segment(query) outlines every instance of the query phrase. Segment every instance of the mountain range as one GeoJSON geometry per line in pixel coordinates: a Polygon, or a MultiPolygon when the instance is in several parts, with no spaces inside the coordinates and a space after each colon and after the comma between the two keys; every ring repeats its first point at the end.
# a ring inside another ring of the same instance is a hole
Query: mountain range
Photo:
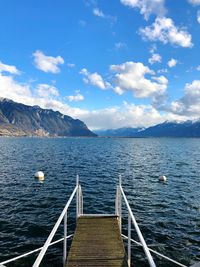
{"type": "Polygon", "coordinates": [[[61,114],[60,112],[49,109],[43,109],[38,106],[29,106],[19,103],[17,103],[11,100],[3,98],[0,98],[0,136],[63,136],[87,136],[89,137],[96,136],[96,134],[89,130],[85,124],[81,121],[73,118],[69,116],[61,114]]]}
{"type": "Polygon", "coordinates": [[[144,129],[140,128],[127,128],[111,129],[96,131],[94,132],[100,136],[115,137],[200,137],[200,120],[197,121],[173,122],[166,121],[166,122],[144,129]]]}

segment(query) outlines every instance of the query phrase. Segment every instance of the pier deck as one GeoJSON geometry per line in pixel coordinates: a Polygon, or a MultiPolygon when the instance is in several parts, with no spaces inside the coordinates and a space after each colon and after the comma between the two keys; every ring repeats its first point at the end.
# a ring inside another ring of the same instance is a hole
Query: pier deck
{"type": "Polygon", "coordinates": [[[72,243],[67,260],[66,267],[84,267],[88,266],[115,267],[128,267],[127,263],[127,259],[124,247],[119,228],[118,216],[82,216],[78,218],[75,232],[72,243]]]}

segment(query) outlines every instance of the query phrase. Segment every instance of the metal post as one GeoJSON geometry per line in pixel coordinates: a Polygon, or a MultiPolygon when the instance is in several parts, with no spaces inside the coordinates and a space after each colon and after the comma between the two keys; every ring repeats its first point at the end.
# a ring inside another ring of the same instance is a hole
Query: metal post
{"type": "Polygon", "coordinates": [[[131,217],[129,213],[128,214],[128,266],[131,267],[131,217]]]}
{"type": "Polygon", "coordinates": [[[81,197],[81,210],[82,212],[81,212],[83,216],[83,195],[81,197]]]}
{"type": "Polygon", "coordinates": [[[76,178],[76,186],[78,186],[76,194],[76,216],[78,219],[79,213],[79,175],[77,175],[76,178]]]}
{"type": "Polygon", "coordinates": [[[120,233],[121,231],[122,216],[121,203],[121,175],[119,175],[119,179],[118,194],[118,209],[119,223],[120,233]]]}
{"type": "Polygon", "coordinates": [[[119,216],[119,215],[118,212],[119,214],[118,205],[118,199],[119,191],[118,193],[119,189],[117,185],[116,193],[115,204],[115,215],[119,216]]]}
{"type": "Polygon", "coordinates": [[[65,267],[66,263],[67,253],[67,213],[66,211],[64,218],[64,234],[63,249],[63,267],[65,267]]]}
{"type": "Polygon", "coordinates": [[[79,190],[78,188],[79,194],[79,202],[78,200],[79,204],[79,215],[83,214],[82,213],[81,208],[81,198],[82,194],[81,187],[79,184],[79,190]]]}

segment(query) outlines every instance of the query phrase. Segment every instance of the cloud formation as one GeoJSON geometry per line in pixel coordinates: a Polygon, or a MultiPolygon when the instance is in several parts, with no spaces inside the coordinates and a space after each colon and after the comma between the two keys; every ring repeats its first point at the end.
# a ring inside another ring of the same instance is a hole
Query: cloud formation
{"type": "Polygon", "coordinates": [[[77,94],[68,96],[65,97],[71,102],[76,102],[83,101],[84,100],[84,96],[80,94],[80,91],[79,90],[75,92],[77,94]]]}
{"type": "Polygon", "coordinates": [[[104,18],[106,17],[104,13],[98,8],[94,8],[93,10],[93,14],[96,16],[104,18]]]}
{"type": "MultiPolygon", "coordinates": [[[[2,75],[4,74],[0,73],[0,96],[6,98],[11,99],[17,102],[19,102],[26,103],[29,98],[31,98],[32,94],[31,93],[30,86],[27,84],[23,84],[16,82],[12,76],[2,75]]],[[[29,100],[28,103],[30,103],[29,100]]]]}
{"type": "Polygon", "coordinates": [[[138,62],[126,62],[120,65],[112,65],[110,66],[110,70],[115,73],[114,78],[114,82],[115,86],[113,86],[116,93],[121,94],[126,91],[130,91],[133,92],[134,96],[138,98],[142,98],[151,97],[158,95],[164,94],[164,93],[167,88],[168,81],[164,76],[156,77],[155,78],[155,73],[142,63],[138,62]],[[151,75],[151,78],[147,79],[144,75],[151,75]]]}
{"type": "Polygon", "coordinates": [[[167,65],[171,68],[176,66],[178,62],[176,59],[172,58],[168,61],[167,65]]]}
{"type": "Polygon", "coordinates": [[[170,106],[169,111],[175,114],[177,114],[183,116],[187,116],[199,118],[200,110],[200,80],[195,80],[191,83],[187,83],[185,86],[184,91],[185,92],[183,97],[178,100],[172,102],[170,106]]]}
{"type": "Polygon", "coordinates": [[[95,86],[103,90],[107,89],[111,86],[110,85],[109,83],[104,81],[101,75],[99,75],[96,71],[95,73],[91,73],[85,68],[83,68],[80,72],[84,77],[83,81],[87,84],[90,84],[95,86]]]}
{"type": "Polygon", "coordinates": [[[148,61],[151,65],[155,63],[161,63],[162,59],[162,57],[157,53],[153,53],[151,57],[151,58],[148,59],[148,61]]]}
{"type": "Polygon", "coordinates": [[[110,129],[126,127],[144,127],[144,125],[148,126],[156,124],[162,122],[166,118],[162,118],[158,111],[150,105],[141,105],[129,104],[125,102],[121,107],[112,107],[99,110],[95,110],[81,115],[81,119],[86,122],[86,124],[90,126],[91,129],[110,129]]]}
{"type": "MultiPolygon", "coordinates": [[[[116,24],[117,18],[117,17],[112,16],[108,14],[104,14],[102,10],[97,7],[94,7],[93,10],[93,14],[98,17],[104,19],[108,20],[111,24],[112,26],[115,22],[116,24]]],[[[92,3],[95,5],[96,5],[96,3],[92,3]]]]}
{"type": "Polygon", "coordinates": [[[198,10],[197,13],[197,21],[200,25],[200,10],[198,10]]]}
{"type": "Polygon", "coordinates": [[[13,65],[9,65],[5,64],[0,61],[0,73],[5,72],[7,72],[11,74],[19,75],[20,73],[20,71],[13,65]]]}
{"type": "Polygon", "coordinates": [[[37,51],[33,53],[34,59],[34,63],[35,67],[47,73],[59,73],[60,71],[58,65],[60,65],[64,64],[64,59],[60,56],[54,57],[50,56],[46,56],[42,51],[37,50],[37,51]]]}
{"type": "Polygon", "coordinates": [[[121,0],[121,3],[126,6],[133,8],[135,8],[139,9],[141,14],[145,16],[144,17],[147,21],[151,14],[154,14],[158,16],[163,16],[166,12],[165,5],[164,7],[165,1],[166,0],[121,0]]]}
{"type": "Polygon", "coordinates": [[[139,32],[143,39],[153,41],[159,41],[165,44],[169,43],[173,45],[184,47],[191,47],[193,46],[192,42],[192,38],[190,34],[184,29],[175,26],[173,21],[171,18],[163,17],[157,17],[155,21],[151,26],[147,26],[144,28],[140,28],[139,32]]]}
{"type": "MultiPolygon", "coordinates": [[[[125,102],[122,106],[117,106],[106,108],[99,110],[89,110],[72,107],[64,102],[60,97],[58,100],[59,93],[58,89],[51,85],[45,84],[40,84],[33,88],[32,88],[31,84],[24,84],[17,81],[11,76],[0,73],[0,96],[2,97],[11,99],[17,102],[33,106],[34,105],[38,105],[43,108],[51,109],[84,121],[90,129],[101,129],[127,127],[146,127],[160,123],[166,120],[174,119],[179,120],[188,117],[183,115],[188,112],[189,106],[193,105],[193,110],[192,114],[199,114],[200,100],[200,81],[195,81],[191,84],[187,84],[185,96],[176,103],[174,101],[165,114],[161,114],[156,107],[149,105],[137,105],[125,102]],[[178,110],[178,105],[181,107],[185,106],[185,112],[178,110]],[[175,110],[175,103],[177,108],[175,110]]],[[[68,98],[74,101],[80,99],[79,93],[77,90],[77,94],[68,98]]],[[[167,82],[163,76],[153,78],[160,82],[167,83],[167,82]]]]}
{"type": "MultiPolygon", "coordinates": [[[[13,77],[0,74],[0,96],[4,98],[8,98],[14,101],[28,105],[38,105],[43,108],[49,109],[53,109],[55,111],[59,111],[62,113],[84,121],[91,129],[97,129],[116,128],[129,126],[131,127],[135,127],[147,125],[151,125],[162,121],[162,117],[153,107],[144,105],[138,106],[131,104],[124,103],[123,107],[113,107],[107,108],[100,110],[95,110],[91,111],[83,109],[77,108],[72,107],[60,100],[56,99],[58,95],[58,90],[50,85],[44,84],[39,84],[35,89],[33,94],[32,92],[30,84],[22,84],[13,79],[13,77]]],[[[79,95],[78,90],[74,96],[69,96],[69,100],[73,101],[77,101],[81,98],[79,95]]]]}
{"type": "Polygon", "coordinates": [[[36,94],[40,97],[46,98],[49,97],[54,96],[52,97],[56,96],[59,96],[59,93],[57,88],[51,85],[45,84],[39,84],[36,89],[36,94]]]}

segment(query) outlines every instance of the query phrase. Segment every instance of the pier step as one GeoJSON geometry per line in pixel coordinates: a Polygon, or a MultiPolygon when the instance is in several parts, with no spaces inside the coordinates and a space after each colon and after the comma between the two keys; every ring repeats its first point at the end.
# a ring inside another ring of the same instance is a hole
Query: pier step
{"type": "Polygon", "coordinates": [[[88,266],[109,267],[128,267],[127,262],[126,254],[124,248],[123,241],[120,234],[118,218],[117,216],[109,216],[104,217],[96,216],[82,216],[78,218],[75,232],[72,243],[67,260],[66,267],[84,267],[88,266]]]}

